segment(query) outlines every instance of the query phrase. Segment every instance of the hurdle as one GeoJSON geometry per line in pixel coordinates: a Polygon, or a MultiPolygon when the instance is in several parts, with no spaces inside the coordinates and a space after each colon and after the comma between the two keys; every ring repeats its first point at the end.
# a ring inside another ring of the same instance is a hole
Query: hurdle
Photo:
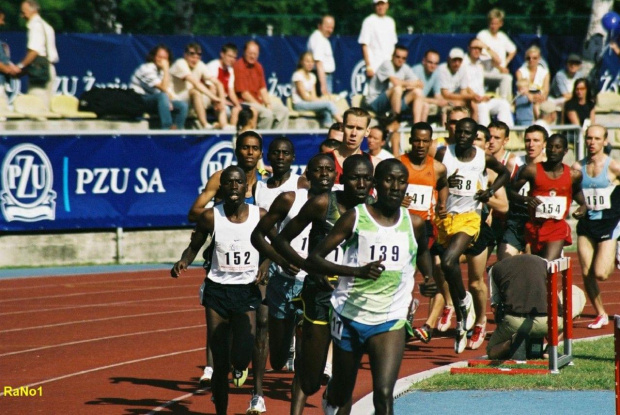
{"type": "MultiPolygon", "coordinates": [[[[535,360],[468,360],[468,367],[456,368],[451,369],[450,374],[476,374],[525,375],[558,374],[560,368],[572,363],[573,359],[572,347],[573,333],[572,304],[572,270],[570,257],[563,257],[547,263],[547,296],[548,336],[549,340],[548,347],[549,358],[548,369],[536,368],[519,368],[518,366],[546,366],[545,361],[535,360]],[[559,356],[558,347],[558,336],[559,332],[558,321],[558,297],[557,292],[558,274],[562,274],[562,300],[563,304],[564,348],[563,354],[559,356]],[[501,365],[517,366],[512,368],[497,367],[501,365]]],[[[616,360],[616,371],[618,371],[618,364],[616,360]]]]}
{"type": "Polygon", "coordinates": [[[620,315],[614,315],[614,333],[615,355],[615,395],[616,411],[616,415],[620,415],[620,315]]]}

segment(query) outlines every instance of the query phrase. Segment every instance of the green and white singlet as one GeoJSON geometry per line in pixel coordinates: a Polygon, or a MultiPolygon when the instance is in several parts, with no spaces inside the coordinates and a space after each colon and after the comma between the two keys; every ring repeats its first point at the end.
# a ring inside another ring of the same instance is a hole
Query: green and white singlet
{"type": "Polygon", "coordinates": [[[379,225],[368,212],[367,204],[355,206],[356,217],[352,236],[344,245],[344,256],[342,264],[353,267],[363,266],[371,262],[382,259],[385,270],[377,280],[343,276],[339,277],[338,284],[332,294],[331,302],[335,312],[344,317],[368,325],[377,325],[391,320],[406,319],[414,285],[415,265],[418,247],[409,213],[406,208],[401,207],[398,222],[390,227],[379,225]]]}

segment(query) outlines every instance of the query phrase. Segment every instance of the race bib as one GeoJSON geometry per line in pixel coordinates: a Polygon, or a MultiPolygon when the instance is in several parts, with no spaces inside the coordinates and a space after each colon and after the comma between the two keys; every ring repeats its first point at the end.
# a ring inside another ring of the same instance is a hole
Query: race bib
{"type": "Polygon", "coordinates": [[[344,253],[343,249],[339,245],[338,247],[326,255],[325,259],[335,264],[341,264],[343,259],[344,253]]]}
{"type": "Polygon", "coordinates": [[[460,172],[460,170],[456,176],[462,176],[461,181],[457,186],[448,188],[451,194],[462,196],[474,196],[478,190],[478,181],[479,181],[477,172],[460,172]]]}
{"type": "Polygon", "coordinates": [[[340,191],[344,190],[344,185],[342,184],[334,184],[332,187],[332,191],[340,191]]]}
{"type": "Polygon", "coordinates": [[[528,182],[526,182],[521,188],[518,193],[522,196],[528,196],[530,189],[530,183],[528,182]]]}
{"type": "Polygon", "coordinates": [[[409,256],[409,238],[407,233],[401,232],[390,232],[388,233],[366,232],[361,231],[359,235],[358,242],[358,262],[361,267],[371,262],[381,260],[386,270],[395,270],[399,271],[403,269],[409,256]]]}
{"type": "Polygon", "coordinates": [[[330,322],[331,336],[339,340],[341,340],[343,328],[343,323],[336,312],[332,312],[332,316],[330,322]]]}
{"type": "Polygon", "coordinates": [[[542,201],[542,203],[536,207],[535,217],[537,218],[554,219],[559,220],[564,218],[566,211],[566,207],[567,201],[566,197],[562,196],[537,196],[538,199],[542,201]]]}
{"type": "Polygon", "coordinates": [[[615,187],[616,186],[611,186],[613,187],[590,189],[583,189],[583,192],[588,210],[594,211],[598,211],[612,208],[611,207],[611,194],[615,187]]]}
{"type": "Polygon", "coordinates": [[[304,231],[292,240],[290,244],[291,248],[293,248],[299,256],[303,258],[307,258],[308,252],[308,248],[309,234],[311,226],[308,226],[304,231]]]}
{"type": "Polygon", "coordinates": [[[221,243],[216,243],[216,256],[217,256],[219,271],[237,273],[248,271],[257,268],[259,259],[258,253],[253,247],[249,241],[237,241],[234,240],[221,243]]]}
{"type": "Polygon", "coordinates": [[[407,195],[411,197],[411,201],[408,207],[408,209],[419,211],[428,211],[431,207],[433,187],[429,186],[409,184],[407,188],[407,195]]]}

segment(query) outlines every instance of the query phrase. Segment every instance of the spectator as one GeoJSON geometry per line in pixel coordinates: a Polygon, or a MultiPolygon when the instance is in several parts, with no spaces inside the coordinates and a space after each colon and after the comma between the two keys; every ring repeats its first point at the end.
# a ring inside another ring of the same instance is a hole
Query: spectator
{"type": "Polygon", "coordinates": [[[341,145],[341,141],[331,138],[327,138],[320,144],[319,148],[319,152],[322,153],[328,153],[332,152],[336,149],[341,145]]]}
{"type": "Polygon", "coordinates": [[[174,99],[185,102],[192,107],[196,114],[201,128],[209,129],[213,128],[207,121],[206,111],[210,106],[217,112],[220,128],[227,128],[227,124],[225,108],[223,103],[224,97],[224,92],[222,84],[215,78],[211,77],[208,73],[206,66],[201,60],[202,52],[201,46],[197,42],[193,42],[186,45],[183,57],[176,60],[169,70],[171,78],[172,94],[174,99]],[[207,87],[207,83],[214,85],[215,93],[207,87]]]}
{"type": "Polygon", "coordinates": [[[517,83],[517,94],[514,101],[515,109],[515,124],[519,126],[530,126],[534,120],[534,103],[536,99],[533,92],[529,91],[530,83],[528,79],[520,79],[517,83]]]}
{"type": "Polygon", "coordinates": [[[225,99],[226,113],[229,117],[228,124],[236,126],[239,114],[242,108],[239,99],[236,94],[234,85],[235,79],[233,67],[237,58],[238,49],[236,45],[232,43],[227,43],[222,46],[219,59],[215,59],[209,62],[206,66],[209,76],[218,79],[223,86],[225,99]]]}
{"type": "Polygon", "coordinates": [[[528,48],[525,53],[525,57],[526,63],[519,68],[516,73],[517,81],[521,79],[527,79],[529,82],[529,90],[533,97],[534,111],[534,115],[538,117],[538,110],[539,104],[547,99],[549,93],[550,75],[548,70],[541,62],[541,49],[534,45],[528,48]]]}
{"type": "Polygon", "coordinates": [[[169,49],[166,45],[160,44],[151,49],[146,57],[146,62],[138,67],[134,72],[130,81],[130,87],[141,95],[146,108],[149,113],[158,113],[160,120],[162,129],[183,129],[188,111],[188,107],[187,102],[174,99],[171,90],[170,62],[172,57],[169,49]],[[174,115],[174,125],[173,122],[173,113],[174,115]]]}
{"type": "Polygon", "coordinates": [[[343,132],[343,125],[340,121],[331,125],[328,131],[327,138],[328,139],[333,139],[342,142],[343,140],[344,133],[343,132]]]}
{"type": "Polygon", "coordinates": [[[314,111],[320,117],[323,128],[330,128],[334,118],[338,122],[342,122],[342,118],[334,102],[332,102],[328,96],[320,98],[316,96],[316,85],[317,79],[312,70],[314,66],[314,60],[311,52],[306,52],[301,55],[297,65],[297,70],[293,73],[292,80],[293,86],[292,97],[293,107],[295,110],[308,111],[314,111]]]}
{"type": "Polygon", "coordinates": [[[358,43],[362,45],[362,53],[364,61],[366,65],[366,75],[370,80],[375,74],[375,72],[383,62],[390,60],[394,51],[394,48],[398,40],[396,32],[395,21],[390,17],[386,15],[389,8],[388,0],[373,0],[375,12],[364,19],[358,40],[358,43]]]}
{"type": "Polygon", "coordinates": [[[408,55],[408,51],[403,45],[396,45],[391,60],[383,62],[378,68],[370,82],[366,99],[364,105],[376,113],[381,114],[391,110],[395,114],[400,114],[403,110],[411,109],[414,122],[418,122],[425,115],[422,114],[423,104],[422,90],[423,84],[413,73],[411,69],[406,63],[408,55]]]}
{"type": "Polygon", "coordinates": [[[393,154],[388,151],[384,148],[386,144],[387,135],[387,131],[378,126],[375,126],[370,129],[367,139],[368,149],[368,153],[372,156],[380,160],[384,160],[390,158],[394,158],[393,154]]]}
{"type": "Polygon", "coordinates": [[[582,126],[585,120],[589,119],[591,124],[595,122],[595,109],[596,99],[589,83],[586,78],[580,78],[575,81],[573,93],[571,99],[565,102],[564,107],[564,123],[582,126]]]}
{"type": "Polygon", "coordinates": [[[29,82],[28,93],[40,97],[49,109],[51,97],[55,94],[55,87],[56,71],[54,66],[59,60],[58,53],[56,47],[54,30],[46,21],[42,19],[39,13],[40,9],[39,3],[34,0],[24,0],[21,5],[21,14],[27,21],[28,34],[27,35],[27,52],[25,56],[17,66],[29,75],[29,82]]]}
{"type": "Polygon", "coordinates": [[[565,69],[559,70],[554,77],[551,84],[550,95],[555,98],[556,103],[560,104],[570,99],[574,88],[575,81],[580,78],[584,78],[587,74],[582,69],[582,60],[580,56],[573,53],[568,56],[565,69]]]}
{"type": "Polygon", "coordinates": [[[517,49],[515,45],[505,33],[501,29],[504,23],[505,14],[501,9],[494,8],[488,14],[488,28],[480,31],[476,36],[490,49],[484,50],[481,59],[484,64],[485,73],[484,76],[485,83],[491,90],[496,90],[499,95],[508,101],[512,100],[512,76],[509,71],[508,66],[514,57],[517,49]]]}
{"type": "Polygon", "coordinates": [[[453,106],[466,106],[471,107],[471,102],[473,97],[470,93],[467,87],[466,71],[460,70],[465,56],[464,51],[459,48],[451,48],[447,62],[440,65],[438,69],[439,75],[439,80],[442,96],[453,106]]]}
{"type": "Polygon", "coordinates": [[[289,114],[288,110],[277,97],[271,97],[267,91],[263,67],[258,61],[260,50],[258,43],[254,40],[250,40],[245,44],[243,57],[234,64],[235,80],[235,91],[244,103],[248,105],[258,112],[258,129],[287,129],[289,114]]]}
{"type": "MultiPolygon", "coordinates": [[[[491,337],[487,346],[487,353],[490,359],[505,359],[511,356],[512,345],[518,335],[536,338],[544,338],[548,333],[547,310],[547,262],[540,257],[528,254],[524,254],[506,258],[495,264],[489,271],[492,286],[491,293],[492,306],[495,310],[495,319],[497,326],[491,337]]],[[[562,319],[558,318],[558,326],[562,327],[562,319]]]]}
{"type": "Polygon", "coordinates": [[[501,97],[492,97],[485,95],[484,84],[484,69],[480,57],[483,50],[490,49],[480,40],[474,37],[469,43],[468,50],[468,54],[465,58],[462,70],[465,70],[467,78],[467,86],[473,97],[472,103],[472,107],[476,109],[474,116],[478,123],[487,126],[491,121],[491,115],[496,116],[498,120],[504,122],[510,127],[514,125],[513,119],[509,102],[505,99],[501,97]]]}
{"type": "MultiPolygon", "coordinates": [[[[440,62],[440,55],[435,49],[428,49],[425,53],[421,63],[417,64],[412,67],[412,70],[415,76],[422,81],[424,85],[422,89],[422,93],[424,105],[423,113],[429,114],[430,110],[430,106],[433,105],[437,106],[441,109],[448,105],[448,101],[443,98],[439,82],[439,78],[437,69],[440,62]]],[[[445,122],[444,118],[441,123],[445,122]]]]}
{"type": "MultiPolygon", "coordinates": [[[[8,46],[6,43],[0,42],[0,109],[4,105],[8,105],[8,101],[5,89],[5,84],[7,81],[7,76],[14,76],[20,73],[20,69],[10,61],[10,55],[8,46]]],[[[5,25],[5,13],[0,5],[0,26],[5,25]]]]}
{"type": "Polygon", "coordinates": [[[307,44],[307,50],[313,54],[320,90],[320,94],[323,96],[333,93],[333,74],[335,71],[335,62],[331,45],[329,38],[334,31],[335,23],[333,16],[325,15],[322,18],[316,29],[309,38],[307,44]]]}
{"type": "Polygon", "coordinates": [[[237,129],[237,133],[240,134],[248,130],[252,130],[256,129],[257,123],[257,114],[249,107],[243,107],[239,113],[237,125],[236,124],[237,129]]]}
{"type": "Polygon", "coordinates": [[[552,126],[556,124],[557,115],[556,106],[554,102],[548,100],[540,104],[540,118],[535,121],[534,124],[542,126],[547,132],[549,136],[553,133],[552,126]]]}

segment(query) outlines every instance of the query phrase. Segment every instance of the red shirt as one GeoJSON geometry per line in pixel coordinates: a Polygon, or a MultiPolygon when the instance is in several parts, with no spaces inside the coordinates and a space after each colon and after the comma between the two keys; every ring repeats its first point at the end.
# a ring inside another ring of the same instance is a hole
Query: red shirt
{"type": "Polygon", "coordinates": [[[233,68],[235,75],[235,91],[241,100],[243,101],[242,92],[249,92],[257,101],[261,103],[263,102],[259,92],[263,88],[267,89],[262,65],[258,62],[252,65],[247,64],[247,63],[242,57],[234,64],[233,68]]]}
{"type": "MultiPolygon", "coordinates": [[[[565,197],[566,203],[565,207],[564,218],[568,216],[570,206],[572,202],[572,183],[570,169],[569,165],[563,164],[563,172],[561,176],[556,179],[550,178],[545,171],[541,163],[536,163],[536,176],[534,185],[530,192],[530,196],[536,197],[539,196],[550,196],[565,197]]],[[[535,218],[539,221],[540,221],[540,218],[535,218]]]]}

